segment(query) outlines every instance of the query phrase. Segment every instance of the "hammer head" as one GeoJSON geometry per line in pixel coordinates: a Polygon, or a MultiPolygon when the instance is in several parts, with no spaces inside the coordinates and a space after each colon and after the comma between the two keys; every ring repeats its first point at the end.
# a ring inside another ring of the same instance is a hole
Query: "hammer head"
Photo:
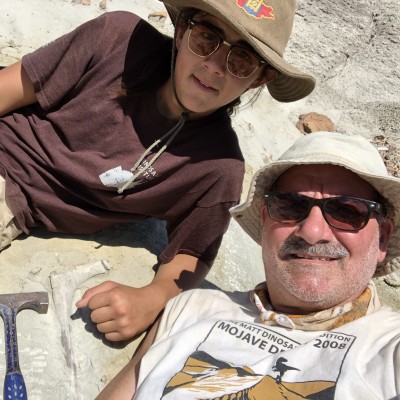
{"type": "Polygon", "coordinates": [[[41,314],[45,314],[47,312],[49,303],[48,296],[48,292],[29,292],[27,293],[20,293],[0,294],[0,308],[7,308],[14,311],[16,313],[23,309],[31,309],[41,314]]]}

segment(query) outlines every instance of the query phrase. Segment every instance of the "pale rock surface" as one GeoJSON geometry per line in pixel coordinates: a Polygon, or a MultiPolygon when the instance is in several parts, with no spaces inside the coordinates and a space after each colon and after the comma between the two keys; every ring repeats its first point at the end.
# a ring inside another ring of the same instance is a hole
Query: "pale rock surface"
{"type": "MultiPolygon", "coordinates": [[[[158,256],[166,242],[164,223],[150,220],[136,224],[121,226],[93,235],[81,236],[54,235],[38,229],[33,236],[18,239],[0,255],[0,293],[36,291],[48,291],[50,300],[49,311],[45,315],[23,310],[18,317],[18,336],[21,366],[31,400],[79,400],[94,399],[100,390],[129,359],[138,342],[114,344],[104,341],[89,321],[88,311],[78,312],[74,305],[87,288],[109,279],[133,286],[141,286],[151,281],[158,256]]],[[[339,132],[362,134],[368,138],[390,143],[395,154],[399,144],[400,94],[400,3],[396,0],[326,1],[299,0],[292,40],[286,53],[288,59],[316,76],[319,83],[314,93],[306,99],[290,104],[281,104],[271,99],[267,92],[263,92],[255,104],[246,108],[236,116],[234,122],[247,163],[244,189],[247,189],[252,172],[271,159],[275,159],[301,134],[295,125],[300,115],[315,112],[328,116],[339,132]]],[[[92,0],[87,6],[68,0],[0,0],[0,65],[7,65],[19,59],[25,54],[104,12],[122,9],[132,11],[147,19],[149,14],[166,11],[158,0],[92,0]]],[[[205,286],[234,290],[247,290],[264,279],[259,245],[244,235],[236,223],[232,221],[216,261],[205,286]]],[[[377,281],[382,298],[388,303],[399,308],[399,274],[377,281]]],[[[165,32],[172,33],[171,23],[156,15],[149,21],[165,32]]],[[[0,333],[0,392],[5,369],[4,336],[0,333]]],[[[391,151],[384,150],[389,159],[391,151]]]]}

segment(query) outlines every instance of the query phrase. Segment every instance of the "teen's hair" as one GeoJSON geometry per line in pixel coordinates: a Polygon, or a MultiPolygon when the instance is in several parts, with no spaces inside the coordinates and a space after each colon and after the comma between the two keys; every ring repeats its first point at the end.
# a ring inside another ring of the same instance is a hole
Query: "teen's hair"
{"type": "Polygon", "coordinates": [[[126,55],[121,87],[119,92],[121,99],[128,97],[140,96],[161,86],[170,77],[170,67],[172,52],[172,39],[164,34],[161,41],[159,32],[154,30],[147,22],[141,20],[132,35],[128,47],[126,55]],[[146,46],[141,46],[141,51],[137,53],[137,36],[146,37],[146,46]]]}
{"type": "MultiPolygon", "coordinates": [[[[141,21],[132,36],[128,48],[122,80],[122,86],[119,92],[119,99],[122,100],[127,97],[141,96],[145,93],[159,88],[170,77],[171,69],[172,52],[177,50],[172,48],[173,39],[165,35],[161,42],[159,38],[159,33],[151,30],[146,22],[141,21]],[[142,31],[146,31],[146,49],[143,49],[139,55],[135,50],[135,37],[142,31]]],[[[175,25],[180,27],[187,28],[189,20],[204,11],[193,8],[187,8],[182,11],[178,20],[175,25]]],[[[228,104],[222,107],[231,116],[235,110],[241,103],[240,96],[228,104]]],[[[261,91],[260,87],[249,101],[250,105],[255,101],[261,91]]]]}

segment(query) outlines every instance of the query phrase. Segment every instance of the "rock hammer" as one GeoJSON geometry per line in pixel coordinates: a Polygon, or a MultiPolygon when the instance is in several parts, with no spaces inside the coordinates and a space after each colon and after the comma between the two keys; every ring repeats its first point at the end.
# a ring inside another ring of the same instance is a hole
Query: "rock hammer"
{"type": "Polygon", "coordinates": [[[30,293],[22,293],[0,294],[0,314],[4,322],[5,334],[6,372],[3,395],[4,400],[23,400],[27,399],[27,395],[26,388],[19,364],[17,339],[16,320],[17,313],[21,310],[26,309],[31,309],[41,314],[46,314],[48,307],[48,296],[47,292],[32,292],[30,293]]]}

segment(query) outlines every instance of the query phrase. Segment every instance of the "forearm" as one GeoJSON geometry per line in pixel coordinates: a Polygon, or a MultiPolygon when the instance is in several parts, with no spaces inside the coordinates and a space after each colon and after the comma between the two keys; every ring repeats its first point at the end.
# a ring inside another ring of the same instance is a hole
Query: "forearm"
{"type": "Polygon", "coordinates": [[[177,254],[171,262],[163,264],[160,266],[150,286],[154,287],[157,296],[159,295],[162,302],[162,307],[164,307],[168,300],[185,290],[198,287],[202,283],[210,269],[208,265],[197,258],[189,255],[181,254],[177,254]]]}
{"type": "Polygon", "coordinates": [[[133,358],[113,379],[103,390],[96,398],[96,400],[131,400],[136,390],[137,376],[139,366],[133,358]]]}
{"type": "MultiPolygon", "coordinates": [[[[159,310],[161,311],[169,299],[175,296],[184,290],[196,287],[203,281],[209,270],[208,265],[194,257],[186,255],[177,255],[170,263],[162,264],[151,284],[146,287],[152,291],[146,296],[154,303],[160,302],[158,305],[159,310]]],[[[139,374],[141,360],[153,343],[155,338],[160,321],[160,315],[153,325],[130,361],[111,381],[103,390],[95,400],[126,400],[131,399],[136,390],[137,382],[139,374]]]]}
{"type": "Polygon", "coordinates": [[[128,400],[132,399],[135,393],[140,369],[140,364],[143,357],[154,342],[160,320],[160,317],[153,325],[146,335],[144,339],[140,344],[131,360],[129,362],[107,385],[102,391],[96,399],[97,400],[128,400]]]}
{"type": "Polygon", "coordinates": [[[6,68],[0,70],[0,116],[14,110],[33,103],[37,101],[32,82],[26,73],[22,65],[21,61],[20,61],[6,68]]]}
{"type": "Polygon", "coordinates": [[[141,288],[136,288],[110,281],[104,282],[86,291],[81,299],[75,305],[80,308],[88,307],[92,310],[91,319],[96,324],[99,331],[104,333],[107,340],[116,341],[128,339],[144,331],[154,322],[169,300],[184,290],[198,286],[204,279],[209,269],[207,265],[194,257],[185,255],[177,255],[171,262],[161,265],[156,275],[151,283],[141,288]]]}

